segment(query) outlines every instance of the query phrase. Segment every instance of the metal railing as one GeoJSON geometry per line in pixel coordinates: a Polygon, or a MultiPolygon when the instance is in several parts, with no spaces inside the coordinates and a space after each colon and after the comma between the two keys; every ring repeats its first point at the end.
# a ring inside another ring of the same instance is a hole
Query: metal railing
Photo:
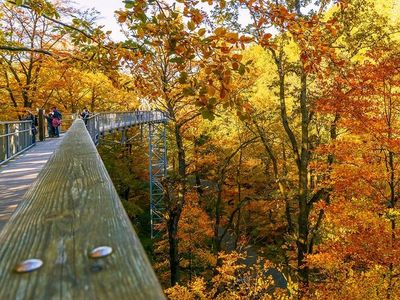
{"type": "Polygon", "coordinates": [[[129,127],[140,124],[151,123],[160,123],[165,122],[169,119],[165,112],[157,110],[149,111],[142,111],[138,110],[133,112],[106,112],[95,114],[91,116],[85,121],[87,129],[94,143],[97,144],[99,139],[99,136],[107,132],[111,132],[118,129],[123,128],[129,127]]]}
{"type": "Polygon", "coordinates": [[[32,131],[32,120],[27,120],[25,121],[20,121],[0,122],[0,165],[1,165],[13,158],[19,154],[30,148],[34,145],[34,139],[32,131]]]}
{"type": "Polygon", "coordinates": [[[102,113],[96,114],[84,120],[89,134],[95,145],[98,144],[100,137],[115,130],[121,130],[123,140],[127,137],[125,130],[133,126],[148,124],[149,146],[149,171],[150,201],[151,229],[151,238],[157,237],[164,222],[163,215],[165,211],[164,190],[162,184],[162,180],[167,176],[167,157],[166,134],[166,124],[168,120],[168,114],[159,110],[154,110],[146,111],[138,110],[133,112],[118,112],[102,113]]]}

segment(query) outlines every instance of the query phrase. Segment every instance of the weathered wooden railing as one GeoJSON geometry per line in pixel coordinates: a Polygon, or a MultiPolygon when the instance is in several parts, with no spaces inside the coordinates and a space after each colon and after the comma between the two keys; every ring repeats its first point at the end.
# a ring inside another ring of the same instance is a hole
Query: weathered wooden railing
{"type": "Polygon", "coordinates": [[[167,117],[166,113],[158,110],[144,111],[137,110],[132,112],[104,112],[96,114],[88,118],[87,123],[87,128],[91,137],[93,141],[97,144],[100,135],[117,130],[141,124],[150,123],[161,123],[166,121],[168,117],[167,117]]]}
{"type": "Polygon", "coordinates": [[[162,290],[140,243],[123,208],[112,182],[82,120],[76,120],[63,139],[60,145],[39,175],[37,180],[24,197],[25,198],[11,219],[0,233],[0,299],[164,299],[162,290]],[[101,257],[102,251],[92,251],[101,246],[110,247],[111,254],[101,257]],[[24,273],[19,272],[35,269],[35,265],[23,264],[28,259],[35,259],[37,269],[24,273]]]}
{"type": "Polygon", "coordinates": [[[0,122],[0,165],[6,162],[34,145],[33,141],[32,128],[32,121],[22,121],[0,122]]]}

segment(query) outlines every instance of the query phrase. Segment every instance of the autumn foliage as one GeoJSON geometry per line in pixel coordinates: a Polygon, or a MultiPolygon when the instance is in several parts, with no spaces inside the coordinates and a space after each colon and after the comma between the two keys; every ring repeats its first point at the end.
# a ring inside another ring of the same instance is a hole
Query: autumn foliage
{"type": "Polygon", "coordinates": [[[116,12],[116,20],[127,38],[120,42],[113,41],[111,33],[97,25],[93,14],[84,14],[65,1],[26,0],[0,3],[0,116],[2,120],[22,118],[26,109],[47,108],[56,105],[66,112],[74,113],[86,106],[92,111],[134,110],[145,99],[152,107],[168,112],[168,176],[163,182],[165,193],[164,227],[159,237],[151,241],[148,236],[147,171],[143,135],[137,128],[128,132],[134,141],[127,147],[108,141],[98,148],[135,227],[138,231],[168,298],[176,299],[400,299],[400,283],[399,201],[400,195],[400,67],[399,2],[394,0],[338,0],[304,1],[234,0],[124,1],[124,8],[116,12]]]}

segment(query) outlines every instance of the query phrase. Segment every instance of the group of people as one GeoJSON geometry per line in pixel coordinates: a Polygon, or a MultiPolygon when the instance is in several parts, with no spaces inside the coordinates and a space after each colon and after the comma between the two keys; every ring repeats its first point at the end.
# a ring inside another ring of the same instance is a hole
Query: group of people
{"type": "Polygon", "coordinates": [[[62,118],[62,114],[58,111],[56,107],[53,107],[51,112],[49,114],[45,115],[47,122],[48,136],[51,137],[59,137],[60,133],[60,127],[62,118]]]}
{"type": "MultiPolygon", "coordinates": [[[[47,125],[48,135],[50,138],[55,137],[60,137],[60,127],[62,118],[62,114],[57,110],[57,107],[52,107],[51,112],[44,116],[47,121],[47,125]]],[[[32,121],[32,142],[35,143],[36,141],[36,135],[38,132],[37,128],[38,124],[38,119],[37,115],[34,115],[30,110],[26,110],[26,116],[22,119],[32,121]]],[[[85,107],[80,115],[86,126],[90,115],[90,113],[86,107],[85,107]]]]}
{"type": "MultiPolygon", "coordinates": [[[[59,137],[62,114],[58,111],[56,107],[52,107],[52,111],[47,115],[44,116],[47,120],[48,136],[51,137],[59,137]]],[[[23,120],[31,121],[32,141],[34,145],[36,141],[36,135],[38,132],[37,128],[38,124],[38,116],[33,114],[30,110],[26,110],[26,115],[27,116],[23,117],[23,120]]]]}

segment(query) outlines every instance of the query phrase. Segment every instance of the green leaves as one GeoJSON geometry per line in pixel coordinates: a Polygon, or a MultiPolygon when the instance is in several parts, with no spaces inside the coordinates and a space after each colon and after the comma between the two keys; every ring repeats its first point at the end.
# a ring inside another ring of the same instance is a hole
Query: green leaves
{"type": "Polygon", "coordinates": [[[135,4],[134,1],[130,1],[126,0],[127,1],[122,1],[125,3],[125,7],[126,9],[130,9],[134,7],[135,4]]]}
{"type": "Polygon", "coordinates": [[[170,62],[175,63],[182,64],[184,63],[184,59],[182,57],[178,56],[172,58],[171,57],[170,62]]]}
{"type": "Polygon", "coordinates": [[[202,109],[201,112],[202,117],[205,119],[210,120],[208,121],[212,121],[216,118],[215,117],[212,111],[211,111],[207,109],[202,109]]]}
{"type": "Polygon", "coordinates": [[[244,75],[246,71],[246,69],[244,65],[242,64],[241,63],[238,69],[238,72],[240,75],[244,75]]]}
{"type": "Polygon", "coordinates": [[[187,72],[181,72],[179,79],[179,83],[184,84],[187,82],[188,76],[187,72]]]}
{"type": "Polygon", "coordinates": [[[186,87],[188,88],[184,88],[183,91],[184,96],[194,96],[196,94],[195,90],[191,87],[186,87]]]}

